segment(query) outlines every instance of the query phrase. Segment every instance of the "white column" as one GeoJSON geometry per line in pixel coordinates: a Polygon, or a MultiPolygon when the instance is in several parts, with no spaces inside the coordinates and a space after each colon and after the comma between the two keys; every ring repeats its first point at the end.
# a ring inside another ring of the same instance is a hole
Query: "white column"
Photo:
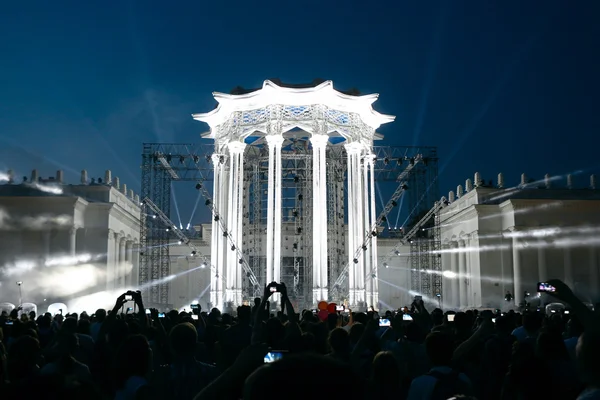
{"type": "Polygon", "coordinates": [[[70,253],[71,257],[76,255],[77,237],[77,233],[78,227],[74,226],[72,227],[71,227],[69,231],[70,243],[69,248],[70,246],[70,253]]]}
{"type": "Polygon", "coordinates": [[[451,280],[451,287],[452,293],[451,295],[452,303],[451,303],[454,308],[460,308],[460,285],[459,285],[461,277],[460,278],[459,263],[459,250],[457,242],[451,242],[450,246],[451,250],[450,257],[451,255],[451,271],[455,274],[451,280]]]}
{"type": "MultiPolygon", "coordinates": [[[[371,280],[371,286],[372,302],[374,307],[378,307],[379,302],[378,291],[378,263],[377,240],[377,236],[373,236],[371,242],[370,251],[372,268],[374,276],[371,280]]],[[[368,158],[368,166],[370,177],[370,202],[371,216],[370,227],[371,233],[377,230],[377,217],[376,210],[375,187],[375,178],[374,173],[375,155],[371,154],[368,158]]]]}
{"type": "Polygon", "coordinates": [[[347,194],[348,192],[347,203],[348,229],[346,239],[348,243],[348,263],[349,269],[348,273],[349,287],[349,300],[350,306],[356,306],[356,287],[355,274],[356,266],[353,261],[354,257],[354,202],[352,199],[354,198],[353,175],[353,146],[349,145],[345,145],[347,153],[347,194]]]}
{"type": "Polygon", "coordinates": [[[364,294],[364,272],[362,269],[363,264],[360,261],[360,257],[358,257],[358,263],[354,263],[355,254],[358,247],[362,245],[362,227],[361,222],[362,216],[362,208],[360,207],[361,187],[359,157],[362,147],[359,143],[354,142],[345,145],[348,156],[348,224],[349,228],[348,233],[349,249],[348,247],[349,264],[350,305],[355,306],[360,302],[365,301],[364,294]]]}
{"type": "Polygon", "coordinates": [[[112,229],[108,229],[107,235],[107,242],[106,265],[106,290],[113,290],[113,285],[112,281],[114,273],[114,268],[115,246],[115,233],[112,229]]]}
{"type": "Polygon", "coordinates": [[[313,303],[316,304],[323,300],[328,301],[327,284],[327,208],[326,185],[326,164],[325,155],[328,136],[321,134],[315,134],[310,138],[313,150],[313,191],[312,195],[313,209],[313,230],[312,234],[313,250],[313,303]]]}
{"type": "Polygon", "coordinates": [[[572,289],[574,289],[574,283],[572,265],[571,253],[571,249],[569,247],[565,247],[564,249],[563,247],[564,261],[564,282],[572,289]]]}
{"type": "MultiPolygon", "coordinates": [[[[274,203],[275,207],[274,218],[274,257],[273,266],[274,270],[273,275],[275,281],[279,283],[281,280],[281,248],[282,226],[282,176],[281,153],[281,149],[284,139],[282,135],[276,135],[274,140],[275,152],[275,184],[274,203]]],[[[274,300],[279,302],[279,296],[275,295],[274,300]]]]}
{"type": "MultiPolygon", "coordinates": [[[[361,171],[362,175],[362,184],[361,201],[363,209],[363,229],[362,236],[363,238],[362,243],[364,243],[367,235],[371,230],[370,223],[370,211],[369,190],[368,167],[368,160],[367,162],[368,155],[365,155],[362,159],[361,171]]],[[[365,299],[368,307],[372,306],[376,308],[377,304],[373,304],[371,285],[372,264],[371,261],[371,246],[367,244],[367,250],[361,250],[361,259],[363,262],[365,285],[365,299]]]]}
{"type": "Polygon", "coordinates": [[[213,165],[213,203],[212,222],[211,245],[211,267],[210,274],[211,278],[210,301],[213,307],[221,307],[217,301],[217,295],[220,279],[221,278],[217,278],[218,272],[217,265],[219,265],[221,261],[219,257],[220,239],[220,229],[219,222],[214,219],[221,217],[216,213],[219,211],[221,190],[221,178],[220,155],[215,153],[211,157],[213,165]],[[214,266],[215,270],[212,269],[214,266]]]}
{"type": "Polygon", "coordinates": [[[267,219],[266,262],[266,280],[265,284],[268,284],[274,280],[273,271],[273,258],[274,250],[273,246],[274,228],[274,187],[275,159],[274,136],[267,136],[266,139],[268,146],[268,178],[267,201],[267,219]]]}
{"type": "MultiPolygon", "coordinates": [[[[227,220],[226,224],[227,230],[233,241],[235,244],[235,214],[237,197],[235,193],[236,185],[234,184],[235,180],[236,159],[234,150],[232,148],[232,143],[228,143],[229,155],[229,171],[227,183],[228,187],[227,211],[227,220]]],[[[224,303],[233,302],[233,290],[235,276],[234,275],[234,267],[232,264],[235,260],[235,250],[231,250],[231,242],[226,237],[226,255],[225,294],[224,303]]]]}
{"type": "MultiPolygon", "coordinates": [[[[238,173],[237,178],[238,192],[238,204],[237,217],[238,221],[237,234],[237,241],[239,250],[239,254],[241,254],[243,250],[243,223],[244,217],[243,213],[244,197],[244,150],[247,145],[243,144],[242,150],[238,153],[238,173]]],[[[242,293],[242,289],[243,285],[242,281],[244,275],[242,265],[239,261],[239,255],[236,259],[236,296],[235,303],[237,306],[242,305],[243,298],[242,293]]]]}
{"type": "Polygon", "coordinates": [[[138,242],[132,242],[132,265],[131,286],[136,289],[139,285],[139,253],[140,251],[138,242]]]}
{"type": "MultiPolygon", "coordinates": [[[[215,277],[217,282],[216,303],[212,303],[212,307],[216,307],[223,311],[225,298],[224,292],[226,281],[227,256],[229,247],[227,238],[225,236],[220,224],[217,225],[218,249],[218,264],[215,265],[216,269],[215,277]]],[[[229,197],[228,188],[228,175],[225,166],[225,155],[220,154],[219,159],[219,204],[218,209],[220,220],[225,225],[227,225],[228,207],[228,201],[229,197]]]]}
{"type": "Polygon", "coordinates": [[[241,228],[242,214],[243,174],[242,155],[246,145],[241,142],[234,141],[228,144],[230,164],[229,175],[228,217],[227,228],[233,243],[227,243],[228,247],[227,266],[225,298],[225,302],[233,302],[236,307],[238,304],[238,296],[241,295],[241,282],[241,267],[238,254],[242,251],[242,235],[241,228]]]}
{"type": "Polygon", "coordinates": [[[133,242],[129,240],[125,244],[125,258],[126,266],[124,282],[125,286],[129,290],[133,289],[132,280],[133,269],[132,256],[132,248],[133,242]]]}
{"type": "MultiPolygon", "coordinates": [[[[356,240],[354,252],[355,251],[364,244],[364,214],[363,212],[364,204],[362,200],[364,196],[364,192],[362,176],[362,169],[360,163],[361,160],[360,153],[355,153],[355,184],[356,190],[355,194],[356,208],[355,218],[356,224],[355,234],[356,240]]],[[[366,302],[365,277],[365,265],[363,256],[358,256],[358,262],[357,274],[356,276],[358,289],[357,291],[358,301],[362,302],[366,302]]]]}
{"type": "Polygon", "coordinates": [[[546,259],[545,244],[547,243],[541,239],[538,243],[537,253],[538,269],[538,281],[543,282],[548,279],[546,259]]]}
{"type": "Polygon", "coordinates": [[[463,308],[468,307],[468,302],[467,283],[467,260],[466,245],[464,240],[459,240],[459,251],[458,255],[459,263],[459,283],[460,303],[460,307],[463,308]]]}
{"type": "Polygon", "coordinates": [[[512,239],[512,247],[513,269],[514,295],[514,300],[517,307],[524,299],[524,288],[522,280],[521,265],[521,259],[519,249],[520,244],[519,243],[517,236],[513,234],[512,239]]]}
{"type": "Polygon", "coordinates": [[[125,256],[126,251],[125,248],[126,241],[125,237],[120,237],[118,244],[118,255],[119,255],[117,268],[116,272],[117,272],[116,276],[117,278],[118,286],[121,290],[124,287],[125,283],[124,281],[126,268],[125,261],[126,261],[125,256]]]}

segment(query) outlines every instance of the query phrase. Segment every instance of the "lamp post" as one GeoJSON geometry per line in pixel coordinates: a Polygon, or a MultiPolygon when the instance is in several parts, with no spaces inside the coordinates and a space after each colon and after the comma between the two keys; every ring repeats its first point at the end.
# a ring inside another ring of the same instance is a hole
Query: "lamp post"
{"type": "Polygon", "coordinates": [[[19,307],[22,307],[22,286],[23,282],[21,281],[17,281],[16,283],[19,288],[19,307]]]}

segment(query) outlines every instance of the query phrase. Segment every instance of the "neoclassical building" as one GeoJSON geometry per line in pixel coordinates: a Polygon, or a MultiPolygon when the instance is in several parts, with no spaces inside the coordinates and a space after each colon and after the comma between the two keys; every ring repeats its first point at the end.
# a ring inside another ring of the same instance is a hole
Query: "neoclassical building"
{"type": "MultiPolygon", "coordinates": [[[[507,306],[503,299],[508,291],[514,296],[514,304],[532,300],[537,295],[537,283],[552,278],[561,279],[574,289],[578,296],[589,303],[600,301],[599,285],[600,207],[600,192],[596,187],[595,177],[591,176],[589,187],[584,189],[574,189],[571,176],[551,178],[547,175],[543,181],[530,182],[523,173],[520,186],[505,188],[503,175],[499,174],[497,184],[484,185],[479,174],[475,174],[474,180],[467,179],[465,186],[458,186],[456,193],[450,192],[448,198],[450,204],[441,211],[442,253],[442,264],[444,273],[443,298],[446,306],[455,308],[478,307],[502,308],[507,306]]],[[[552,301],[543,295],[541,302],[552,301]]]]}
{"type": "Polygon", "coordinates": [[[0,300],[18,304],[18,288],[15,282],[22,282],[22,301],[37,303],[41,308],[42,302],[64,301],[70,297],[87,295],[96,292],[117,290],[135,287],[138,281],[138,250],[140,223],[139,198],[107,170],[103,178],[89,179],[86,171],[82,171],[80,184],[69,184],[64,181],[62,171],[43,180],[35,169],[30,177],[17,184],[11,171],[4,182],[0,182],[0,270],[1,296],[0,300]]]}

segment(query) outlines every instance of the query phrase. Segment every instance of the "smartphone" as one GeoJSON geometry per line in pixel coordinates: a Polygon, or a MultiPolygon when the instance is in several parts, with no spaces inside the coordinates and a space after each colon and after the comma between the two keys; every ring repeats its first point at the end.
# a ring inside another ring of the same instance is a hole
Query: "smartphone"
{"type": "Polygon", "coordinates": [[[496,322],[496,318],[493,318],[491,319],[494,324],[496,322]]]}
{"type": "Polygon", "coordinates": [[[570,314],[570,311],[569,310],[565,310],[564,313],[565,314],[570,314]]]}
{"type": "Polygon", "coordinates": [[[320,311],[318,309],[314,309],[311,311],[315,314],[316,314],[320,311]]]}
{"type": "Polygon", "coordinates": [[[151,311],[148,307],[145,311],[146,314],[149,315],[151,314],[151,311]]]}
{"type": "Polygon", "coordinates": [[[455,314],[448,314],[447,317],[448,322],[454,322],[455,314]]]}
{"type": "Polygon", "coordinates": [[[158,316],[160,318],[164,318],[165,316],[165,314],[163,313],[159,313],[158,316]]]}
{"type": "Polygon", "coordinates": [[[264,363],[270,363],[274,362],[283,358],[284,352],[282,351],[270,351],[265,355],[264,359],[264,363]]]}
{"type": "Polygon", "coordinates": [[[271,286],[270,288],[270,292],[272,293],[276,293],[277,291],[277,287],[275,286],[271,286]]]}
{"type": "Polygon", "coordinates": [[[191,304],[190,307],[192,310],[197,309],[199,309],[199,304],[191,304]]]}
{"type": "Polygon", "coordinates": [[[127,301],[131,301],[133,300],[133,296],[129,294],[126,294],[125,296],[125,300],[127,301]]]}
{"type": "Polygon", "coordinates": [[[191,316],[193,320],[198,320],[198,315],[193,315],[191,316]]]}
{"type": "Polygon", "coordinates": [[[411,315],[407,314],[403,314],[403,321],[413,321],[413,319],[411,315]]]}
{"type": "Polygon", "coordinates": [[[337,305],[339,306],[336,306],[336,311],[341,312],[345,311],[344,310],[344,306],[343,305],[341,306],[337,305]]]}
{"type": "Polygon", "coordinates": [[[391,323],[389,319],[384,318],[380,318],[379,321],[379,326],[382,327],[390,327],[391,325],[391,323]]]}
{"type": "Polygon", "coordinates": [[[544,293],[542,292],[554,293],[556,290],[556,288],[546,282],[538,282],[538,292],[544,293]]]}
{"type": "Polygon", "coordinates": [[[13,321],[11,320],[6,320],[5,323],[5,325],[13,325],[13,321]]]}

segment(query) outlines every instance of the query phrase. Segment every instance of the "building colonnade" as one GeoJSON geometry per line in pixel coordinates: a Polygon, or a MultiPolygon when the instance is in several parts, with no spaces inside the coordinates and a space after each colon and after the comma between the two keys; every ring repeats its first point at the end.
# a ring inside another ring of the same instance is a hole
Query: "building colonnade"
{"type": "MultiPolygon", "coordinates": [[[[556,247],[545,239],[524,240],[518,228],[513,227],[502,232],[497,248],[481,249],[479,243],[474,243],[477,238],[476,232],[445,243],[444,248],[444,283],[445,291],[444,306],[457,309],[486,306],[474,295],[478,286],[481,293],[481,279],[493,279],[502,289],[502,302],[507,291],[513,295],[510,308],[517,306],[524,301],[526,291],[533,294],[536,284],[552,278],[558,278],[564,281],[569,287],[574,288],[576,283],[574,279],[574,251],[568,247],[556,247]],[[561,270],[560,276],[550,276],[548,262],[552,260],[547,251],[557,248],[562,255],[560,260],[561,270]],[[486,266],[481,257],[487,250],[499,253],[500,271],[486,271],[486,266]],[[475,267],[481,267],[479,276],[475,267]]],[[[600,291],[598,251],[594,245],[584,247],[583,255],[587,262],[579,267],[585,270],[589,278],[588,292],[595,295],[600,291]]]]}

